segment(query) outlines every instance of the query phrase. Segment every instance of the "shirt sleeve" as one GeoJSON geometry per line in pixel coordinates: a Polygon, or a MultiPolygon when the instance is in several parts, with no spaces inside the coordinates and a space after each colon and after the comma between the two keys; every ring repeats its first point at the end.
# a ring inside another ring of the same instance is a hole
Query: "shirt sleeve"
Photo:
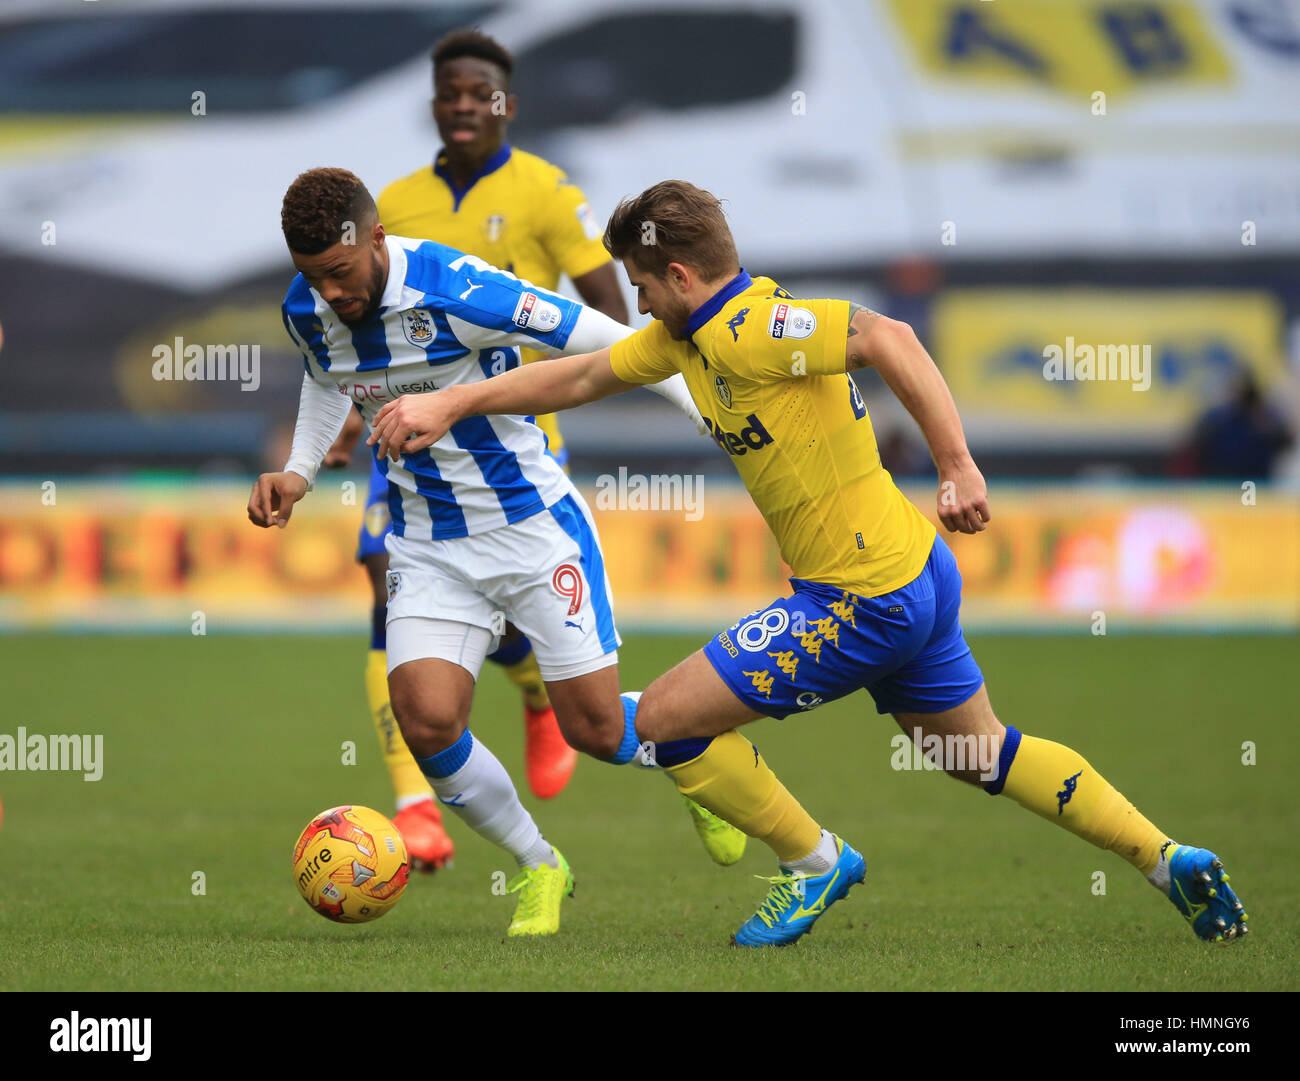
{"type": "Polygon", "coordinates": [[[603,226],[595,215],[581,190],[569,182],[563,173],[558,173],[555,191],[547,201],[540,225],[540,238],[548,254],[563,273],[573,280],[611,261],[611,257],[603,246],[603,226]]]}
{"type": "Polygon", "coordinates": [[[304,376],[300,394],[300,402],[290,455],[283,471],[297,473],[307,480],[309,491],[313,486],[320,464],[342,429],[351,405],[350,400],[325,384],[316,382],[308,371],[304,376]]]}
{"type": "Polygon", "coordinates": [[[763,304],[742,329],[737,342],[738,373],[765,382],[788,379],[806,375],[844,374],[846,370],[846,349],[850,310],[849,301],[830,299],[792,299],[772,298],[763,304]]]}
{"type": "Polygon", "coordinates": [[[680,371],[675,345],[661,321],[656,320],[634,334],[615,343],[611,346],[610,364],[615,375],[624,382],[634,384],[657,383],[670,377],[680,371]]]}
{"type": "Polygon", "coordinates": [[[599,351],[632,334],[631,329],[592,307],[583,305],[563,351],[563,355],[575,355],[599,351]]]}
{"type": "Polygon", "coordinates": [[[579,302],[533,285],[472,255],[462,255],[447,266],[448,277],[441,303],[453,332],[464,345],[471,348],[514,346],[545,349],[553,353],[563,350],[583,308],[579,302]]]}

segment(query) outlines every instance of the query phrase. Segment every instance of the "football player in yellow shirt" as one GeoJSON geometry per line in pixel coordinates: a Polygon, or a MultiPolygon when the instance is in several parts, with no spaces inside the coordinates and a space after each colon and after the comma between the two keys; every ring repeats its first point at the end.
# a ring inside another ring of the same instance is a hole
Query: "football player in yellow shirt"
{"type": "MultiPolygon", "coordinates": [[[[947,544],[882,469],[869,416],[849,372],[872,365],[920,425],[939,473],[938,516],[948,530],[977,534],[991,521],[985,483],[967,448],[961,422],[945,381],[909,326],[845,301],[794,299],[768,278],[752,278],[741,266],[718,200],[688,183],[668,180],[619,205],[606,228],[605,245],[623,264],[652,324],[601,352],[551,362],[485,382],[391,401],[375,418],[371,442],[409,453],[431,443],[463,416],[569,408],[681,371],[718,444],[731,458],[791,568],[793,593],[732,626],[647,688],[634,711],[624,709],[624,745],[652,740],[659,762],[696,801],[774,848],[781,868],[764,903],[735,936],[742,946],[793,942],[865,873],[861,855],[816,824],[788,793],[765,801],[748,775],[759,774],[757,752],[744,770],[744,741],[733,729],[762,716],[786,717],[863,688],[924,748],[943,747],[943,767],[953,776],[1002,795],[1127,861],[1164,893],[1203,939],[1234,938],[1246,931],[1244,912],[1213,852],[1177,844],[1145,818],[1076,751],[1000,723],[958,622],[962,580],[947,544]]],[[[582,749],[611,761],[618,720],[615,704],[591,703],[586,728],[566,735],[582,749]]]]}
{"type": "MultiPolygon", "coordinates": [[[[389,233],[437,241],[480,258],[542,288],[555,290],[566,274],[585,303],[625,325],[629,316],[612,260],[601,242],[601,229],[581,191],[556,166],[507,143],[507,130],[518,104],[510,89],[514,58],[498,42],[476,31],[465,29],[442,38],[432,51],[434,90],[432,114],[443,143],[433,163],[389,184],[377,198],[380,219],[389,233]]],[[[374,465],[357,557],[367,568],[373,592],[372,640],[366,675],[367,698],[397,797],[397,824],[414,858],[426,869],[444,865],[454,852],[430,788],[401,737],[388,700],[384,654],[387,556],[383,539],[388,534],[387,482],[374,465]]],[[[571,776],[578,756],[561,735],[527,637],[510,625],[499,649],[488,658],[502,666],[524,698],[527,778],[534,795],[544,800],[559,795],[571,776]]],[[[554,415],[535,418],[547,436],[550,453],[563,465],[568,457],[554,415]]],[[[350,447],[362,428],[358,418],[339,438],[350,447]]],[[[526,364],[544,355],[525,349],[521,360],[526,364]]]]}

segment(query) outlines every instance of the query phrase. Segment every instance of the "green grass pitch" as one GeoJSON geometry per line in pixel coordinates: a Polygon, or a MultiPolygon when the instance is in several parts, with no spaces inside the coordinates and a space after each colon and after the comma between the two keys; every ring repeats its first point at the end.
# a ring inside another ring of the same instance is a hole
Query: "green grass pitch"
{"type": "MultiPolygon", "coordinates": [[[[0,733],[104,733],[104,778],[92,784],[71,773],[0,772],[4,817],[0,832],[0,988],[8,990],[498,989],[1225,990],[1300,988],[1294,840],[1300,832],[1294,781],[1297,763],[1294,637],[985,637],[972,640],[1000,717],[1028,732],[1074,745],[1143,811],[1179,839],[1218,850],[1252,916],[1250,940],[1219,949],[1197,941],[1173,909],[1125,864],[1018,808],[934,773],[891,769],[893,724],[862,693],[783,723],[765,719],[746,730],[784,781],[822,823],[850,839],[866,855],[869,878],[792,950],[744,951],[728,948],[729,935],[760,901],[775,861],[755,842],[737,867],[719,868],[707,861],[672,786],[661,776],[583,759],[569,791],[545,804],[524,792],[520,713],[515,693],[497,672],[484,673],[471,725],[511,771],[543,830],[570,858],[579,883],[558,936],[541,942],[504,939],[514,900],[493,893],[494,872],[514,873],[513,862],[448,816],[458,850],[453,870],[416,878],[392,913],[369,926],[336,926],[314,914],[297,895],[289,870],[291,843],[315,811],[350,801],[392,812],[392,796],[362,695],[363,642],[341,638],[191,638],[4,638],[1,644],[6,719],[0,733]],[[1254,742],[1257,764],[1243,765],[1243,741],[1254,742]],[[357,764],[342,764],[346,740],[355,741],[357,764]],[[193,872],[204,872],[206,893],[192,892],[193,872]]],[[[622,649],[624,687],[640,687],[700,644],[697,638],[633,636],[622,649]]]]}

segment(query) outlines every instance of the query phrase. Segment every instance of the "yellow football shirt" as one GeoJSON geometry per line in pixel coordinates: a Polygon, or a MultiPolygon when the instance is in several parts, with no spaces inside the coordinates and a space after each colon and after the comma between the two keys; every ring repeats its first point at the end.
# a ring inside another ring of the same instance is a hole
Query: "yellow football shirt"
{"type": "MultiPolygon", "coordinates": [[[[432,167],[425,167],[384,187],[377,200],[379,216],[386,230],[397,235],[436,241],[480,258],[542,288],[555,290],[563,273],[573,280],[611,260],[601,241],[602,230],[580,189],[569,182],[563,171],[543,159],[505,144],[483,167],[465,190],[454,189],[441,154],[432,167]]],[[[554,415],[535,418],[546,433],[552,452],[563,461],[562,442],[554,415]]],[[[526,363],[545,356],[539,352],[524,349],[522,359],[526,363]]]]}
{"type": "Polygon", "coordinates": [[[936,534],[933,525],[905,498],[881,464],[871,420],[855,384],[844,369],[850,307],[847,301],[794,299],[767,277],[751,278],[743,271],[691,317],[688,340],[675,341],[658,320],[611,347],[613,373],[624,382],[642,384],[662,380],[680,370],[716,442],[732,459],[753,500],[767,522],[794,577],[824,583],[868,598],[888,593],[912,581],[924,568],[936,534]]]}

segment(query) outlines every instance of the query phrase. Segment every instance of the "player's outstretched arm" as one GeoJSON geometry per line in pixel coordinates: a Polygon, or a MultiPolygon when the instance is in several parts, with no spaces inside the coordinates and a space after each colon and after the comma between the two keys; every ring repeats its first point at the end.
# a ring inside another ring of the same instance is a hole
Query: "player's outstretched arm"
{"type": "MultiPolygon", "coordinates": [[[[621,322],[617,322],[604,313],[588,307],[582,311],[575,327],[566,344],[568,354],[594,354],[635,333],[621,322]]],[[[683,376],[679,372],[662,381],[645,384],[646,388],[669,401],[687,416],[700,434],[710,434],[708,429],[694,404],[683,376]]]]}
{"type": "Polygon", "coordinates": [[[287,525],[294,504],[301,499],[312,486],[319,466],[338,437],[351,410],[348,400],[315,381],[305,373],[301,389],[298,415],[290,456],[283,472],[262,474],[254,484],[248,507],[249,520],[262,527],[287,525]]]}
{"type": "Polygon", "coordinates": [[[402,396],[382,407],[375,418],[367,445],[378,445],[378,453],[396,460],[401,453],[414,453],[437,442],[458,420],[477,415],[534,415],[560,411],[628,390],[635,386],[618,379],[610,365],[610,348],[596,352],[530,364],[480,382],[454,386],[438,392],[402,396]]]}
{"type": "Polygon", "coordinates": [[[970,455],[957,409],[944,379],[909,325],[883,316],[854,304],[846,345],[846,366],[849,371],[873,366],[916,421],[926,439],[939,474],[938,517],[950,531],[981,532],[991,519],[984,480],[970,455]]]}

